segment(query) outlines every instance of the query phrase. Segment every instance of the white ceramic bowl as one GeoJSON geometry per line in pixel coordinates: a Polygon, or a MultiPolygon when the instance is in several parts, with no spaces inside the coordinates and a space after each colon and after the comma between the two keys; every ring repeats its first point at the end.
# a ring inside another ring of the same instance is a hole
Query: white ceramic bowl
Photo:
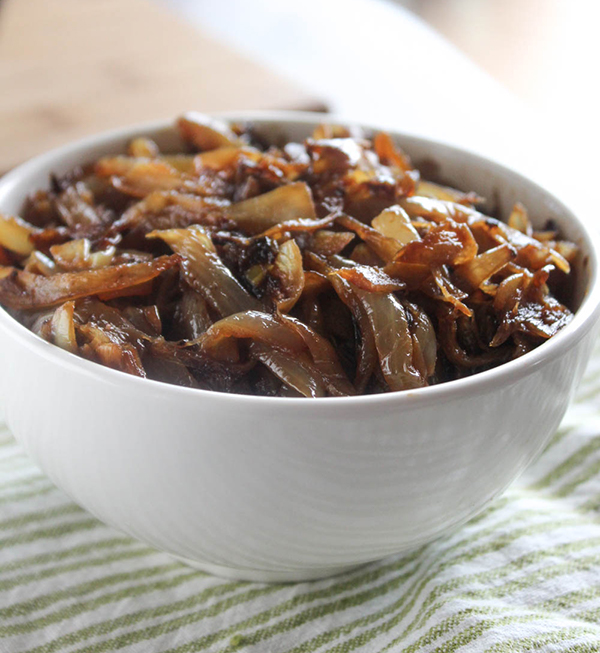
{"type": "MultiPolygon", "coordinates": [[[[458,187],[498,199],[506,211],[517,198],[527,206],[534,221],[556,220],[564,235],[578,244],[583,254],[577,270],[576,315],[571,323],[553,339],[519,359],[472,377],[418,390],[354,398],[294,399],[229,395],[168,385],[133,377],[78,358],[38,338],[0,309],[1,396],[9,428],[54,482],[99,519],[203,569],[231,577],[269,581],[307,579],[325,576],[429,541],[475,515],[525,468],[558,426],[587,362],[600,312],[598,252],[582,222],[554,196],[527,179],[480,156],[434,142],[398,134],[397,141],[416,161],[435,160],[441,176],[458,187]]],[[[47,187],[49,172],[64,172],[78,163],[121,150],[130,138],[147,133],[165,146],[178,144],[172,127],[161,122],[102,134],[48,153],[16,169],[0,181],[0,211],[18,213],[28,192],[47,187]]],[[[255,119],[262,130],[296,139],[307,136],[321,117],[308,114],[252,114],[234,117],[255,119]]]]}

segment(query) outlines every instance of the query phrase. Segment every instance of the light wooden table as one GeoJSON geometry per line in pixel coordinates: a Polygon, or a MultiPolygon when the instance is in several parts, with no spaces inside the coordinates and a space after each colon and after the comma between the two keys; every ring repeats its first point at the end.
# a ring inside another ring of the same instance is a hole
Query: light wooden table
{"type": "Polygon", "coordinates": [[[235,109],[284,108],[324,110],[323,103],[302,89],[194,29],[161,7],[147,0],[4,0],[0,5],[0,170],[4,171],[34,155],[84,135],[117,126],[154,119],[170,118],[185,110],[192,109],[209,112],[235,109]]]}

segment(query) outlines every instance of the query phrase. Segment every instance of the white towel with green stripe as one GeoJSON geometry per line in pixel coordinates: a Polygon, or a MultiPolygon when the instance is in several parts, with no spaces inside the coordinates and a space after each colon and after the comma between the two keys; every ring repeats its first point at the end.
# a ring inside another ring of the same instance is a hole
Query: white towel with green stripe
{"type": "Polygon", "coordinates": [[[562,651],[570,653],[600,651],[600,350],[598,346],[576,399],[557,434],[521,480],[470,523],[450,535],[409,554],[386,559],[329,580],[291,585],[267,585],[218,579],[192,569],[100,523],[72,502],[46,479],[4,429],[0,434],[0,653],[94,653],[121,651],[125,653],[189,653],[196,652],[301,653],[400,652],[413,653],[562,651]]]}

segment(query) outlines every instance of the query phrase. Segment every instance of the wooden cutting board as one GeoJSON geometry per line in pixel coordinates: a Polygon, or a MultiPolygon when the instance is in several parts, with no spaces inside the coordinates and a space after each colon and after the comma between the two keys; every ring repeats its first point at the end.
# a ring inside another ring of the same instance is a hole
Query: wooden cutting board
{"type": "Polygon", "coordinates": [[[162,7],[146,0],[4,0],[0,6],[0,171],[5,171],[36,154],[85,135],[113,127],[162,118],[172,118],[188,108],[209,112],[236,109],[288,109],[325,110],[323,103],[292,83],[283,79],[188,25],[162,7]]]}

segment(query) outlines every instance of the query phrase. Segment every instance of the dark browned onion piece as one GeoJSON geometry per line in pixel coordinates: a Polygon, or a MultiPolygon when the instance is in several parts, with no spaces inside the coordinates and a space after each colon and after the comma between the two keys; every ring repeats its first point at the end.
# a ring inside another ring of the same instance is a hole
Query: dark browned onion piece
{"type": "Polygon", "coordinates": [[[323,388],[331,394],[338,396],[354,394],[354,389],[345,377],[334,350],[329,343],[302,323],[288,316],[275,316],[257,311],[245,311],[225,318],[215,323],[198,340],[188,343],[188,346],[197,346],[207,355],[221,362],[228,363],[231,359],[232,350],[224,346],[228,340],[247,340],[262,344],[254,350],[259,360],[263,361],[285,384],[292,378],[309,375],[310,381],[301,388],[292,383],[294,388],[306,396],[323,396],[318,389],[323,388]],[[293,371],[298,365],[303,372],[293,371]],[[270,348],[266,351],[262,345],[266,345],[270,348]],[[271,352],[280,354],[272,357],[271,352]]]}
{"type": "Polygon", "coordinates": [[[55,204],[57,211],[61,218],[68,227],[75,228],[80,227],[84,229],[101,225],[105,222],[103,217],[93,205],[93,196],[81,181],[65,189],[56,199],[55,204]]]}
{"type": "Polygon", "coordinates": [[[329,226],[335,219],[335,215],[331,215],[318,220],[309,218],[306,219],[300,218],[279,223],[260,234],[256,237],[261,238],[268,237],[277,240],[290,234],[299,233],[313,233],[318,234],[323,233],[323,228],[329,226]]]}
{"type": "Polygon", "coordinates": [[[427,378],[423,376],[415,364],[415,353],[405,308],[393,294],[370,293],[355,286],[342,277],[338,271],[332,271],[329,276],[333,286],[342,300],[351,310],[363,312],[366,319],[357,320],[364,325],[368,324],[368,333],[361,332],[361,337],[374,340],[381,372],[390,390],[401,390],[427,386],[427,378]]]}
{"type": "Polygon", "coordinates": [[[177,229],[153,232],[148,234],[147,238],[160,238],[170,246],[177,254],[181,255],[181,268],[188,283],[196,292],[200,293],[218,314],[223,317],[245,310],[256,310],[261,308],[260,302],[249,294],[234,277],[218,256],[210,238],[200,226],[193,226],[186,229],[177,229]]]}
{"type": "Polygon", "coordinates": [[[100,177],[109,177],[113,186],[122,192],[138,198],[143,198],[152,193],[158,191],[166,192],[171,191],[185,192],[202,196],[211,196],[222,197],[226,191],[226,184],[215,174],[198,176],[181,172],[164,160],[137,158],[118,156],[101,159],[96,163],[95,172],[100,177]]]}
{"type": "Polygon", "coordinates": [[[188,216],[188,221],[193,223],[211,225],[217,224],[216,218],[229,203],[226,199],[206,197],[175,191],[153,191],[143,199],[132,206],[111,226],[110,233],[115,233],[141,226],[145,227],[145,231],[149,231],[148,226],[153,228],[154,218],[169,207],[176,207],[182,210],[188,216]]]}
{"type": "Polygon", "coordinates": [[[402,247],[402,243],[383,235],[375,229],[345,214],[341,214],[336,218],[336,222],[344,227],[353,231],[364,240],[375,253],[385,262],[389,262],[393,260],[395,256],[402,247]]]}
{"type": "Polygon", "coordinates": [[[477,244],[468,226],[457,223],[449,218],[427,231],[422,240],[413,241],[408,243],[397,253],[395,260],[407,263],[416,263],[429,266],[454,265],[465,264],[477,255],[477,244]]]}
{"type": "Polygon", "coordinates": [[[85,343],[83,351],[92,352],[99,362],[109,367],[123,371],[137,376],[146,377],[146,373],[138,351],[118,330],[99,325],[93,322],[89,322],[78,327],[78,332],[85,343]]]}
{"type": "Polygon", "coordinates": [[[271,373],[279,379],[289,388],[296,392],[298,396],[311,397],[322,397],[327,395],[326,387],[321,377],[305,354],[298,354],[291,359],[290,354],[273,348],[268,344],[256,341],[250,345],[250,351],[253,357],[260,361],[271,373]]]}
{"type": "Polygon", "coordinates": [[[457,367],[458,371],[484,367],[504,362],[508,359],[502,351],[490,349],[484,350],[479,349],[474,352],[468,352],[459,341],[459,319],[467,320],[471,329],[473,328],[472,321],[474,316],[460,316],[452,310],[451,306],[445,305],[440,305],[437,310],[438,328],[438,338],[445,355],[450,362],[457,367]]]}
{"type": "Polygon", "coordinates": [[[502,307],[500,325],[490,344],[496,346],[503,344],[510,336],[516,333],[523,333],[534,338],[548,339],[554,335],[572,319],[572,313],[554,298],[548,294],[546,284],[549,274],[547,269],[537,270],[534,274],[526,273],[509,277],[500,285],[497,306],[502,307]],[[516,295],[516,299],[512,301],[506,296],[511,290],[516,295]]]}
{"type": "Polygon", "coordinates": [[[12,268],[5,268],[0,271],[3,276],[0,280],[0,301],[10,308],[23,310],[52,306],[67,301],[101,293],[118,291],[140,285],[155,278],[164,271],[178,264],[181,260],[177,255],[160,257],[147,263],[124,264],[93,270],[69,273],[60,273],[47,277],[12,268]]]}
{"type": "Polygon", "coordinates": [[[179,339],[183,339],[192,340],[197,338],[209,328],[213,322],[210,317],[207,303],[201,294],[190,288],[183,291],[181,300],[174,320],[178,329],[179,339]]]}

